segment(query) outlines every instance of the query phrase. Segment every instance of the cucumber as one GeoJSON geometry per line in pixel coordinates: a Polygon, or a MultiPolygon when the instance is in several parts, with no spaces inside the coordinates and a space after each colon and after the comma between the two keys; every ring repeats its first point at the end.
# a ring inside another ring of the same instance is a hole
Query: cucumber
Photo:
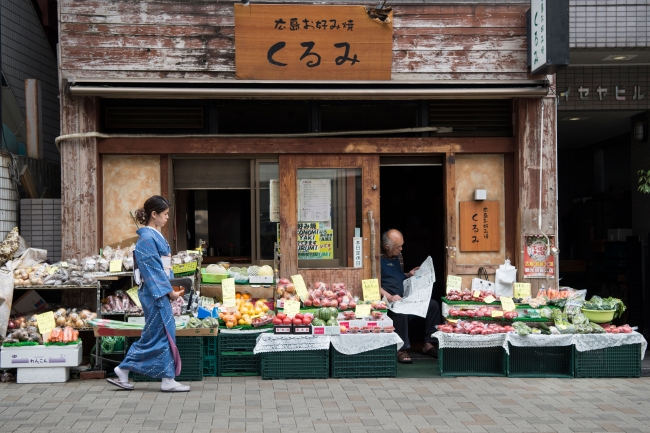
{"type": "Polygon", "coordinates": [[[544,323],[540,323],[539,326],[543,331],[549,331],[550,333],[550,328],[544,323]]]}

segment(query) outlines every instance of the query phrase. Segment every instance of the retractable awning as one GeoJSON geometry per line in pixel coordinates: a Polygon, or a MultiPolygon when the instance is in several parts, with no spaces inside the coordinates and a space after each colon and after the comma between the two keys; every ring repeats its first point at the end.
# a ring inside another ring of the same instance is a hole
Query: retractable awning
{"type": "Polygon", "coordinates": [[[68,91],[75,96],[99,96],[105,98],[154,99],[210,99],[327,100],[411,100],[434,99],[508,99],[517,97],[538,98],[548,96],[550,83],[546,80],[451,80],[429,81],[264,81],[188,79],[68,79],[68,91]]]}

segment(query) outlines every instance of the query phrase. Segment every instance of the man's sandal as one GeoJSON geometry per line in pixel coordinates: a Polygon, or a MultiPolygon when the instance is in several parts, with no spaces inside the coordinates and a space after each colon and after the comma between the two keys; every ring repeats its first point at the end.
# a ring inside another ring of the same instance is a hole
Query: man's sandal
{"type": "Polygon", "coordinates": [[[398,359],[397,359],[399,363],[408,364],[412,364],[413,362],[411,358],[409,356],[407,351],[398,351],[398,359]]]}

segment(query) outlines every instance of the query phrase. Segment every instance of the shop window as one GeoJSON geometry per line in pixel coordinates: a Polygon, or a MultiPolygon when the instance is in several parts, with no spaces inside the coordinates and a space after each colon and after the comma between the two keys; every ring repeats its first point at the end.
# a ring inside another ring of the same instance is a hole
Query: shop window
{"type": "Polygon", "coordinates": [[[353,238],[357,236],[361,237],[362,220],[361,199],[361,169],[298,169],[297,174],[298,225],[297,229],[298,261],[300,268],[329,268],[353,266],[353,238]]]}
{"type": "Polygon", "coordinates": [[[258,167],[259,213],[259,256],[261,264],[273,264],[269,261],[274,261],[274,250],[280,223],[279,212],[279,168],[277,162],[259,162],[258,167]]]}
{"type": "Polygon", "coordinates": [[[257,101],[253,103],[230,102],[217,105],[218,119],[218,132],[222,134],[252,134],[275,133],[304,133],[309,132],[310,127],[311,109],[309,103],[295,102],[263,102],[257,101]]]}
{"type": "Polygon", "coordinates": [[[373,104],[363,103],[321,103],[320,108],[320,127],[322,132],[378,130],[413,128],[418,126],[418,103],[380,103],[373,104]]]}
{"type": "Polygon", "coordinates": [[[429,102],[429,126],[436,127],[451,127],[453,132],[436,134],[438,136],[496,136],[505,137],[513,135],[512,120],[512,100],[437,100],[429,102]]]}

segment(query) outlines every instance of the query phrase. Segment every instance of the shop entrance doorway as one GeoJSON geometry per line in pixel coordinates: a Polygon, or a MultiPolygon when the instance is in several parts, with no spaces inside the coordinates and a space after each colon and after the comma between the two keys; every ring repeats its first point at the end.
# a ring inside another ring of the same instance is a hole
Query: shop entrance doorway
{"type": "MultiPolygon", "coordinates": [[[[439,302],[444,290],[445,258],[445,230],[446,230],[443,169],[441,157],[416,156],[418,157],[381,157],[380,162],[380,220],[381,234],[390,229],[396,229],[403,233],[405,242],[403,252],[404,266],[407,271],[418,266],[430,255],[433,261],[436,272],[436,283],[433,290],[433,297],[439,302]]],[[[415,318],[409,327],[409,336],[415,349],[423,340],[424,319],[415,318]]]]}

